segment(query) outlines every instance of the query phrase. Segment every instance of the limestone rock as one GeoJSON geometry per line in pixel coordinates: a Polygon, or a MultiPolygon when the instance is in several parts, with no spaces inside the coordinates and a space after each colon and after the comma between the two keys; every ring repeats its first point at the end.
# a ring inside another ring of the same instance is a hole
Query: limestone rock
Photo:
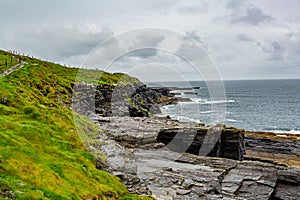
{"type": "MultiPolygon", "coordinates": [[[[153,118],[112,117],[106,118],[101,117],[101,120],[95,120],[99,125],[102,130],[100,138],[104,138],[105,144],[100,148],[107,156],[107,163],[109,171],[121,178],[131,192],[143,195],[150,195],[158,199],[262,199],[283,198],[295,199],[299,198],[299,183],[300,173],[297,169],[271,163],[247,160],[242,161],[230,159],[214,157],[205,157],[182,152],[175,152],[171,150],[170,146],[159,143],[156,140],[162,132],[167,133],[166,138],[171,137],[175,133],[180,134],[176,137],[182,138],[182,141],[188,141],[188,137],[184,139],[183,135],[189,132],[196,132],[197,140],[192,142],[200,144],[201,133],[208,133],[209,127],[188,123],[182,123],[164,118],[153,118]]],[[[243,139],[243,130],[232,128],[222,127],[220,140],[222,140],[222,133],[224,133],[223,137],[224,143],[219,142],[219,151],[222,149],[231,150],[220,146],[225,145],[229,145],[241,147],[243,139]]],[[[222,151],[218,153],[222,156],[222,151]]]]}

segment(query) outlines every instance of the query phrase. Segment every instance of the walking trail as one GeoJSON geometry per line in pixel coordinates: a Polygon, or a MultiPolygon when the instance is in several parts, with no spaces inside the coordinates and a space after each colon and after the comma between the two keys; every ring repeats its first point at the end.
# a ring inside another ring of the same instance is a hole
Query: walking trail
{"type": "Polygon", "coordinates": [[[26,64],[28,63],[23,61],[20,63],[15,65],[1,73],[0,74],[0,78],[8,75],[17,70],[22,68],[25,64],[26,64]]]}

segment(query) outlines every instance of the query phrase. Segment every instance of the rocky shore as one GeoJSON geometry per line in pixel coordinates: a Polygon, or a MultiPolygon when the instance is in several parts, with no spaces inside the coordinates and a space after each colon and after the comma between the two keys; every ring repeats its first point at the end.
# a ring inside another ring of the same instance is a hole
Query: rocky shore
{"type": "Polygon", "coordinates": [[[300,199],[300,172],[298,164],[287,161],[291,158],[299,161],[299,140],[282,136],[278,138],[265,134],[256,135],[243,130],[221,125],[214,127],[208,127],[201,123],[184,123],[172,120],[160,114],[159,105],[173,103],[179,101],[172,95],[168,89],[151,88],[141,85],[115,87],[117,86],[103,86],[95,89],[88,85],[74,86],[78,96],[73,102],[77,111],[88,116],[92,120],[99,125],[99,136],[94,140],[98,140],[93,147],[102,151],[106,156],[105,160],[98,158],[96,164],[97,168],[106,170],[119,177],[128,188],[130,192],[153,197],[155,199],[300,199]]]}
{"type": "MultiPolygon", "coordinates": [[[[200,130],[206,130],[210,127],[204,127],[203,124],[183,124],[169,119],[155,118],[109,117],[100,117],[93,116],[93,120],[97,123],[102,131],[98,139],[106,144],[99,147],[107,156],[105,169],[121,178],[131,192],[143,195],[149,195],[156,199],[299,199],[300,183],[300,169],[294,168],[273,162],[264,162],[263,158],[259,161],[221,158],[215,155],[201,156],[183,152],[174,151],[165,144],[158,141],[158,136],[169,131],[171,127],[176,127],[177,130],[195,129],[200,130]]],[[[244,133],[239,129],[222,127],[222,132],[232,133],[239,132],[244,133]]],[[[252,142],[249,140],[245,139],[246,144],[252,142]]]]}

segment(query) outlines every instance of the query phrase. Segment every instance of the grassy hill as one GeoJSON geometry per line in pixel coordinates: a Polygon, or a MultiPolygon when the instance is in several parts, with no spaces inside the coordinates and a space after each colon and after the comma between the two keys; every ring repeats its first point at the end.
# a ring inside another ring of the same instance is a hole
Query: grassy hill
{"type": "MultiPolygon", "coordinates": [[[[74,82],[78,69],[68,68],[55,64],[26,57],[21,58],[29,64],[5,77],[0,78],[0,199],[15,195],[17,199],[91,199],[95,198],[102,199],[138,199],[143,198],[136,195],[130,195],[125,187],[118,178],[95,168],[95,158],[87,150],[84,144],[92,142],[87,135],[97,135],[97,127],[85,117],[75,113],[68,106],[71,100],[71,86],[74,82]],[[82,125],[80,129],[75,129],[74,119],[82,125]],[[85,139],[81,141],[80,137],[85,139]],[[9,192],[12,191],[14,195],[9,192]]],[[[95,82],[95,78],[102,74],[99,83],[117,83],[123,74],[111,74],[95,71],[83,70],[75,81],[95,82]]],[[[139,81],[137,79],[124,75],[122,84],[139,81]]],[[[1,56],[4,51],[0,51],[1,56]]]]}
{"type": "Polygon", "coordinates": [[[19,60],[19,56],[16,56],[10,53],[3,51],[0,50],[0,73],[6,70],[14,65],[18,64],[20,62],[19,60]]]}

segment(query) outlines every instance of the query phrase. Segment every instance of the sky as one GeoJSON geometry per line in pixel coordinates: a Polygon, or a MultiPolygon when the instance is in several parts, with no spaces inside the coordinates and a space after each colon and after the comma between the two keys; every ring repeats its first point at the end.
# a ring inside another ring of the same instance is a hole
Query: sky
{"type": "Polygon", "coordinates": [[[192,80],[218,78],[226,80],[239,79],[282,79],[300,78],[300,0],[187,0],[134,0],[122,1],[112,0],[108,1],[98,0],[64,0],[60,1],[46,0],[0,0],[1,11],[0,16],[0,49],[14,50],[43,59],[73,66],[102,69],[113,72],[119,71],[129,73],[145,81],[158,80],[172,80],[185,79],[192,80]]]}

